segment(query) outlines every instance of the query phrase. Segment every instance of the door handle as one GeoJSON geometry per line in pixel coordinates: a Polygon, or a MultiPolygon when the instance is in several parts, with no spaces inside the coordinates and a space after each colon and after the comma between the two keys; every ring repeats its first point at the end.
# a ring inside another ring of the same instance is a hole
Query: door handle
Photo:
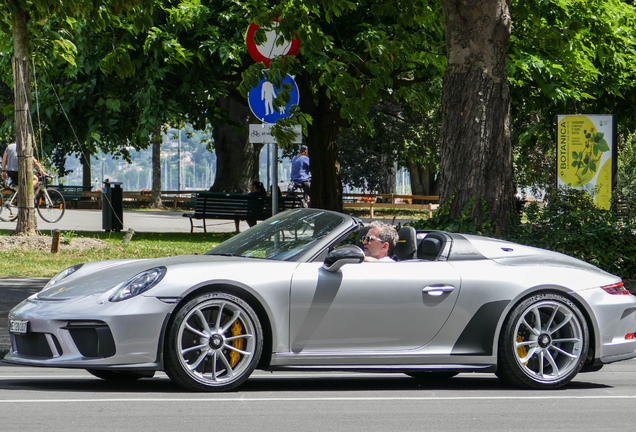
{"type": "Polygon", "coordinates": [[[424,288],[423,289],[423,293],[427,293],[430,296],[442,296],[443,294],[452,292],[455,288],[454,286],[446,285],[439,285],[437,286],[428,286],[424,288]]]}

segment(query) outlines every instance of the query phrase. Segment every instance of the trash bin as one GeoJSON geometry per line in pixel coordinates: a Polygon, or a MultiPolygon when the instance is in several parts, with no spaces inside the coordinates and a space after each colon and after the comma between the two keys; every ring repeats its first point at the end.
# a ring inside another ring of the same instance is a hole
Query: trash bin
{"type": "Polygon", "coordinates": [[[105,181],[102,199],[102,228],[107,232],[113,231],[118,232],[123,229],[123,189],[121,188],[122,182],[113,182],[105,181]]]}

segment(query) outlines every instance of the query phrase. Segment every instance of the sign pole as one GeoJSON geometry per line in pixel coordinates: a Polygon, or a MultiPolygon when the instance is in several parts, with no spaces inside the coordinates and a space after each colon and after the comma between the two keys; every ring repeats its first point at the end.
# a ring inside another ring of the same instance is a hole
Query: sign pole
{"type": "Polygon", "coordinates": [[[267,181],[267,189],[269,189],[271,181],[271,153],[270,144],[264,144],[266,145],[267,159],[267,177],[266,175],[267,181]]]}
{"type": "MultiPolygon", "coordinates": [[[[274,125],[279,118],[289,118],[291,106],[299,104],[299,92],[297,84],[288,73],[282,82],[291,85],[290,100],[285,106],[274,110],[273,101],[281,89],[277,89],[263,77],[256,88],[252,88],[248,95],[248,104],[251,110],[258,119],[264,123],[260,128],[265,128],[265,124],[274,125]]],[[[250,55],[255,61],[264,63],[267,68],[271,60],[280,56],[293,56],[298,54],[300,42],[296,36],[290,41],[286,41],[280,45],[279,40],[281,35],[278,29],[279,21],[275,19],[273,28],[266,32],[266,40],[264,44],[257,45],[254,39],[254,35],[259,26],[252,22],[248,29],[246,36],[246,44],[250,55]]],[[[272,216],[278,213],[279,194],[278,181],[278,146],[274,139],[271,145],[271,158],[268,152],[268,170],[271,169],[272,216]]],[[[264,140],[260,141],[254,140],[258,135],[262,135],[262,131],[250,130],[250,142],[267,142],[264,140]]],[[[301,142],[300,129],[297,133],[297,142],[301,142]]],[[[272,129],[270,125],[268,132],[272,129]]]]}
{"type": "Polygon", "coordinates": [[[272,186],[271,185],[272,195],[272,216],[278,213],[278,203],[279,199],[278,188],[278,147],[276,143],[272,143],[271,146],[272,153],[271,157],[272,161],[271,180],[272,186]]]}

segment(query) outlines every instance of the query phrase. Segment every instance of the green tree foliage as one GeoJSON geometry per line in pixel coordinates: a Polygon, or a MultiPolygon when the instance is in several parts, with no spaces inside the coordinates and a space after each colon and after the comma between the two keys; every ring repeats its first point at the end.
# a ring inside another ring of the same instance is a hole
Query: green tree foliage
{"type": "MultiPolygon", "coordinates": [[[[19,185],[23,193],[19,195],[19,212],[15,234],[32,235],[36,232],[37,222],[33,206],[34,198],[32,190],[32,181],[33,169],[32,162],[34,145],[33,128],[30,117],[31,111],[31,86],[32,80],[29,61],[32,53],[31,37],[37,31],[36,26],[52,17],[63,19],[67,17],[88,17],[100,27],[99,13],[109,6],[120,9],[123,14],[133,10],[138,14],[148,12],[146,0],[136,0],[123,3],[119,0],[101,1],[70,0],[66,2],[51,0],[33,2],[26,0],[4,0],[0,5],[0,31],[13,37],[12,63],[14,95],[15,115],[13,128],[17,145],[18,161],[19,185]]],[[[49,38],[56,52],[63,56],[73,53],[68,44],[53,37],[49,38]]],[[[3,78],[9,74],[2,72],[3,78]]]]}
{"type": "MultiPolygon", "coordinates": [[[[299,56],[289,58],[281,58],[272,62],[266,76],[276,84],[288,73],[295,75],[301,91],[300,110],[292,120],[281,124],[299,123],[304,126],[312,160],[312,206],[341,210],[341,179],[336,140],[340,129],[353,123],[368,124],[370,108],[380,100],[391,99],[426,113],[425,99],[422,94],[414,90],[414,84],[439,76],[444,67],[441,15],[439,5],[415,0],[395,1],[290,1],[260,2],[251,8],[254,21],[264,28],[272,28],[272,21],[276,16],[282,19],[279,28],[282,36],[288,39],[295,34],[301,41],[299,56]]],[[[263,64],[255,64],[246,71],[240,90],[245,96],[251,87],[256,86],[263,64]]],[[[274,103],[282,103],[288,95],[281,91],[274,103]]]]}
{"type": "Polygon", "coordinates": [[[556,115],[561,114],[616,114],[619,134],[625,136],[636,129],[636,123],[633,113],[633,91],[636,41],[636,14],[632,1],[606,0],[544,2],[546,1],[513,1],[512,8],[513,24],[508,56],[508,71],[511,84],[513,140],[517,145],[515,152],[517,178],[520,185],[535,185],[548,186],[556,184],[556,115]]]}
{"type": "MultiPolygon", "coordinates": [[[[394,179],[393,165],[411,170],[423,167],[432,171],[433,175],[437,172],[439,161],[439,110],[432,109],[426,115],[395,103],[381,102],[372,107],[369,117],[369,123],[365,126],[357,124],[341,133],[338,140],[339,158],[342,164],[342,176],[344,184],[381,193],[394,193],[394,190],[386,190],[387,180],[394,179]]],[[[413,193],[428,195],[432,189],[431,184],[431,189],[421,193],[413,193]]],[[[412,184],[415,188],[414,181],[415,175],[411,172],[412,184]]]]}

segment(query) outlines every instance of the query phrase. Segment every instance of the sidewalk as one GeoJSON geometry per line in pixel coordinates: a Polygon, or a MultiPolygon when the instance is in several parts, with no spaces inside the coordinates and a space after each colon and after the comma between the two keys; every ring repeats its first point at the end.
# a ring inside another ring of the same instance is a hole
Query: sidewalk
{"type": "MultiPolygon", "coordinates": [[[[166,211],[124,211],[123,218],[123,232],[131,228],[136,232],[159,232],[163,233],[174,232],[190,233],[190,225],[189,218],[183,216],[183,211],[174,212],[166,211]]],[[[67,209],[61,220],[55,223],[49,223],[37,217],[38,229],[44,233],[57,229],[61,231],[90,232],[103,231],[102,224],[102,211],[87,209],[67,209]]],[[[236,228],[233,220],[206,220],[208,232],[233,232],[236,228]]],[[[0,222],[0,229],[9,230],[15,230],[16,222],[0,222]]],[[[243,221],[240,225],[240,230],[243,231],[249,228],[248,224],[243,221]]],[[[201,229],[195,228],[195,233],[204,231],[201,229]]]]}

